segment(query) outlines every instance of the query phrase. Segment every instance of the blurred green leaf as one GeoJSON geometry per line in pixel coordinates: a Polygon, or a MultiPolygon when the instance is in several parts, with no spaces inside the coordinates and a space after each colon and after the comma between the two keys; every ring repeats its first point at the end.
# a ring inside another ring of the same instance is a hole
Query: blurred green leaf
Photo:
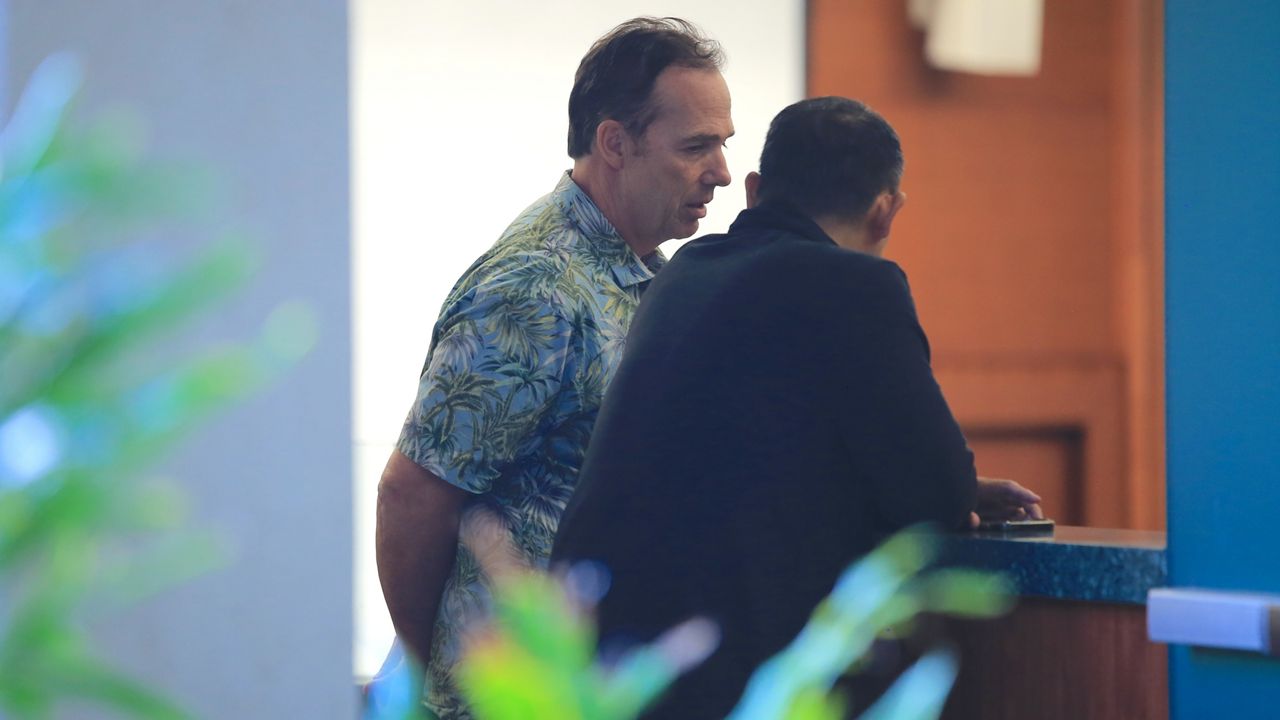
{"type": "Polygon", "coordinates": [[[256,267],[256,255],[246,240],[223,236],[189,260],[161,257],[155,237],[160,224],[187,219],[187,212],[207,207],[208,177],[177,165],[161,165],[145,158],[143,125],[136,115],[122,111],[85,125],[70,120],[81,71],[72,57],[52,56],[36,70],[0,138],[0,717],[49,718],[67,701],[141,718],[184,718],[176,705],[120,674],[95,655],[85,628],[90,621],[215,567],[229,555],[216,533],[185,527],[186,502],[171,484],[144,479],[144,474],[197,421],[254,389],[311,350],[318,328],[310,308],[291,302],[271,315],[257,340],[178,356],[159,340],[190,328],[192,319],[241,285],[256,267]]]}
{"type": "Polygon", "coordinates": [[[53,696],[92,701],[138,718],[147,718],[155,720],[181,720],[189,716],[171,702],[140,684],[114,671],[104,664],[87,657],[68,658],[50,670],[44,677],[48,692],[53,696]]]}
{"type": "Polygon", "coordinates": [[[30,173],[45,156],[61,130],[67,110],[80,86],[82,73],[79,63],[69,54],[52,55],[37,67],[26,90],[21,96],[8,123],[0,133],[0,150],[4,157],[3,177],[21,177],[30,173]]]}
{"type": "Polygon", "coordinates": [[[478,642],[469,653],[467,661],[460,668],[459,679],[477,718],[481,720],[523,720],[527,718],[556,717],[565,720],[586,720],[581,713],[571,679],[542,662],[537,656],[507,639],[499,636],[478,642]]]}
{"type": "Polygon", "coordinates": [[[105,560],[100,568],[102,590],[95,594],[95,603],[89,614],[93,616],[107,615],[189,581],[224,566],[233,555],[221,534],[205,531],[169,535],[140,547],[132,542],[119,551],[122,556],[105,560]]]}
{"type": "Polygon", "coordinates": [[[931,612],[967,617],[992,617],[1002,615],[1011,609],[1016,589],[1010,580],[1004,575],[961,568],[941,568],[913,581],[912,591],[922,598],[922,606],[931,612]]]}
{"type": "Polygon", "coordinates": [[[957,673],[957,663],[953,654],[945,650],[936,650],[920,659],[901,676],[879,700],[861,716],[861,720],[932,720],[940,715],[957,673]]]}
{"type": "Polygon", "coordinates": [[[603,682],[591,696],[593,702],[588,706],[592,711],[591,717],[610,718],[630,718],[638,715],[657,700],[679,675],[702,662],[714,651],[719,641],[719,631],[713,622],[704,618],[694,618],[672,628],[651,643],[634,648],[626,655],[605,675],[603,682]]]}
{"type": "Polygon", "coordinates": [[[498,581],[500,589],[495,598],[495,612],[496,622],[515,645],[541,663],[556,669],[579,669],[589,667],[593,657],[594,635],[589,623],[571,611],[565,601],[562,589],[553,579],[540,573],[529,573],[498,581]]]}
{"type": "MultiPolygon", "coordinates": [[[[923,529],[913,529],[895,535],[846,570],[838,580],[831,594],[819,604],[809,623],[788,647],[760,667],[750,680],[741,701],[729,716],[733,720],[774,720],[809,694],[829,695],[837,679],[869,650],[876,638],[892,628],[900,628],[922,611],[996,614],[1009,606],[1000,594],[1008,589],[1004,582],[970,570],[924,570],[936,554],[937,538],[923,529]]],[[[876,717],[933,717],[927,712],[940,712],[955,673],[946,674],[946,663],[939,655],[898,681],[910,685],[916,696],[937,700],[925,703],[925,715],[913,714],[900,708],[876,717]]]]}
{"type": "MultiPolygon", "coordinates": [[[[497,720],[550,717],[589,720],[627,720],[637,717],[682,673],[705,658],[715,643],[704,621],[695,620],[673,629],[652,643],[635,648],[609,669],[593,663],[595,636],[558,584],[539,573],[509,578],[496,586],[496,620],[480,639],[471,645],[460,667],[460,683],[478,719],[497,720]]],[[[862,658],[875,640],[889,632],[904,632],[920,612],[937,612],[967,616],[989,616],[1009,609],[1011,584],[1000,576],[962,569],[929,569],[939,540],[926,530],[915,529],[896,535],[850,567],[839,577],[831,594],[817,606],[810,621],[787,648],[756,670],[731,720],[832,720],[846,716],[847,702],[835,688],[836,680],[862,658]]],[[[867,720],[937,718],[956,676],[956,660],[948,650],[934,650],[908,669],[863,717],[867,720]]]]}
{"type": "Polygon", "coordinates": [[[149,292],[149,301],[129,311],[87,327],[82,323],[69,328],[60,336],[53,338],[25,335],[10,337],[11,344],[0,353],[0,367],[7,379],[0,387],[0,413],[28,404],[38,397],[47,398],[57,405],[68,405],[81,398],[103,395],[99,372],[115,353],[134,348],[163,330],[170,330],[238,285],[248,276],[253,266],[242,245],[224,244],[214,248],[149,292]]]}
{"type": "Polygon", "coordinates": [[[808,688],[798,693],[792,700],[790,705],[785,712],[785,720],[841,720],[845,715],[846,705],[841,697],[824,693],[814,688],[808,688]]]}

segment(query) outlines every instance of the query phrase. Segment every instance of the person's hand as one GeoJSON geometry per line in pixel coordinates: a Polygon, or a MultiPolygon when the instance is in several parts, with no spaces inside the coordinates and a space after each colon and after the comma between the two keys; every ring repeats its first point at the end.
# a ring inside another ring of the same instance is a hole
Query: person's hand
{"type": "Polygon", "coordinates": [[[1012,480],[979,477],[977,487],[977,506],[974,512],[970,513],[970,526],[976,528],[982,520],[1003,520],[1044,519],[1040,505],[1041,497],[1012,480]]]}

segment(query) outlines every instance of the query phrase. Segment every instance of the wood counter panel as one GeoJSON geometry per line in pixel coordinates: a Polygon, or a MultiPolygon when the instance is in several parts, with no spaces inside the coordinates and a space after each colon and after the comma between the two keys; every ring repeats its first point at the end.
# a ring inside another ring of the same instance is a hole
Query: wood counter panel
{"type": "Polygon", "coordinates": [[[1146,639],[1145,606],[1046,600],[1025,597],[1010,615],[993,621],[953,622],[950,633],[962,652],[960,674],[943,715],[948,720],[1026,720],[1158,720],[1169,717],[1167,655],[1165,646],[1151,643],[1146,639]]]}

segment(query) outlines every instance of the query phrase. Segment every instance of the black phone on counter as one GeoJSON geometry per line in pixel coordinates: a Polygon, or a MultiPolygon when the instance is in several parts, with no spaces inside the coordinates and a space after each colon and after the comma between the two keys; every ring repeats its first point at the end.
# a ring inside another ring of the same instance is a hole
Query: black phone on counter
{"type": "Polygon", "coordinates": [[[977,529],[979,531],[1013,533],[1051,533],[1056,525],[1053,519],[996,520],[982,520],[977,529]]]}

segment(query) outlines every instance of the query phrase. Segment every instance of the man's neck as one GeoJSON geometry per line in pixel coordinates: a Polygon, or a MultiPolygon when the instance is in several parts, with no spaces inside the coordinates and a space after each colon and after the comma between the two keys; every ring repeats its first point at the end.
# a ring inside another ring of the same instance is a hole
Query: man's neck
{"type": "Polygon", "coordinates": [[[852,221],[832,216],[814,218],[814,222],[839,246],[848,249],[879,257],[883,254],[884,243],[875,241],[872,237],[866,222],[852,221]]]}
{"type": "Polygon", "coordinates": [[[622,211],[623,203],[615,184],[609,176],[610,169],[592,161],[592,157],[588,155],[575,161],[570,177],[592,201],[637,256],[643,258],[655,251],[660,243],[645,243],[637,240],[634,233],[627,227],[625,215],[622,211]]]}

